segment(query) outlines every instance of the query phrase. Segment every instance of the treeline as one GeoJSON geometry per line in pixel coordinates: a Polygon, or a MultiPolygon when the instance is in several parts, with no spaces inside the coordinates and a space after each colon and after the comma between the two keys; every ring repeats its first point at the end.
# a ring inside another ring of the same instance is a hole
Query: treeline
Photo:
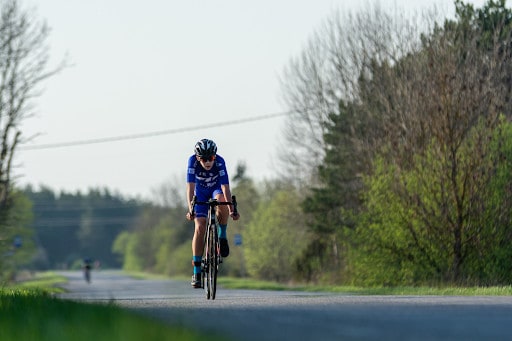
{"type": "Polygon", "coordinates": [[[32,219],[29,225],[33,231],[30,239],[36,248],[36,252],[29,265],[34,269],[67,269],[80,266],[84,258],[90,258],[98,261],[102,266],[118,268],[122,266],[122,259],[112,252],[112,243],[121,232],[132,228],[144,206],[143,202],[131,199],[127,200],[118,195],[110,193],[108,189],[91,189],[85,194],[79,193],[55,192],[49,188],[43,187],[36,190],[29,186],[19,193],[28,199],[31,204],[31,213],[32,219]]]}

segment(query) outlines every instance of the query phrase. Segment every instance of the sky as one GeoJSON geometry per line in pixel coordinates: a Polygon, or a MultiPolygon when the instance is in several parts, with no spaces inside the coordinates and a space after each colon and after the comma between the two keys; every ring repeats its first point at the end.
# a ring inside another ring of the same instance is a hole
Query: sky
{"type": "MultiPolygon", "coordinates": [[[[48,41],[51,55],[50,68],[65,58],[69,66],[43,83],[41,95],[35,100],[35,115],[23,121],[22,132],[25,137],[36,136],[16,153],[14,173],[18,185],[46,186],[57,192],[86,192],[91,188],[105,188],[129,198],[151,199],[155,190],[166,184],[185,186],[186,163],[198,139],[211,138],[217,143],[218,153],[226,159],[229,174],[233,175],[238,163],[245,162],[248,176],[256,180],[275,179],[279,145],[283,143],[281,136],[286,117],[278,114],[287,111],[280,82],[284,69],[302,50],[310,37],[336,9],[341,12],[361,10],[361,0],[222,0],[214,1],[138,0],[26,0],[21,3],[51,27],[48,41]],[[108,142],[73,145],[77,141],[90,141],[107,138],[108,142]]],[[[380,0],[381,7],[420,11],[437,4],[452,10],[453,1],[415,0],[380,0]]],[[[480,7],[485,0],[468,1],[480,7]]]]}

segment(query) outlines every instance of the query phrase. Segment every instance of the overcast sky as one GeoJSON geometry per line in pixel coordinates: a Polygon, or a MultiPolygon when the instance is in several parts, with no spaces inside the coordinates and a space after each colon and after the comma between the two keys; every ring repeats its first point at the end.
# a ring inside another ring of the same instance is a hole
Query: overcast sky
{"type": "MultiPolygon", "coordinates": [[[[25,121],[22,132],[26,136],[40,134],[28,145],[64,144],[60,147],[17,151],[16,170],[18,184],[46,185],[56,191],[85,191],[92,187],[105,187],[129,197],[149,198],[151,190],[169,182],[185,182],[186,163],[196,141],[206,137],[217,142],[219,154],[226,159],[229,172],[233,174],[237,162],[246,161],[249,176],[255,179],[274,178],[276,151],[284,121],[283,116],[257,121],[249,121],[255,117],[283,112],[288,109],[283,102],[279,78],[291,58],[299,54],[309,38],[334,10],[353,11],[361,8],[361,0],[263,0],[253,1],[231,0],[205,1],[144,0],[24,0],[25,7],[34,8],[37,17],[45,20],[52,29],[49,39],[53,66],[67,54],[70,66],[44,83],[44,91],[36,102],[37,115],[25,121]],[[73,146],[67,143],[114,137],[111,142],[73,146]],[[215,123],[232,123],[239,120],[248,122],[222,127],[191,129],[215,123]],[[135,137],[116,141],[117,137],[135,137]]],[[[437,4],[453,11],[453,1],[413,0],[380,0],[381,7],[420,9],[437,4]]],[[[484,0],[468,1],[481,7],[484,0]]]]}

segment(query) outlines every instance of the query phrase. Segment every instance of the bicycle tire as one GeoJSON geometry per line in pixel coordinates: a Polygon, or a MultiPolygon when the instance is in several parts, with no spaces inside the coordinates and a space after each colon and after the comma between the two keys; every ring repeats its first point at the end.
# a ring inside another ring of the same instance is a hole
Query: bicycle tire
{"type": "Polygon", "coordinates": [[[219,267],[220,259],[220,247],[218,239],[218,232],[217,225],[213,225],[213,231],[212,236],[213,234],[212,249],[212,267],[210,280],[211,282],[211,299],[214,300],[216,296],[217,280],[217,276],[219,267]]]}
{"type": "Polygon", "coordinates": [[[206,276],[206,286],[207,290],[206,293],[207,299],[210,299],[214,300],[216,295],[216,286],[218,266],[218,262],[216,241],[216,237],[214,225],[210,225],[208,229],[207,248],[207,260],[208,266],[206,276]]]}
{"type": "Polygon", "coordinates": [[[204,254],[204,261],[203,282],[203,286],[205,290],[206,298],[210,300],[211,294],[210,282],[209,280],[211,269],[211,251],[210,253],[211,237],[210,228],[208,225],[205,238],[204,251],[203,256],[204,254]]]}

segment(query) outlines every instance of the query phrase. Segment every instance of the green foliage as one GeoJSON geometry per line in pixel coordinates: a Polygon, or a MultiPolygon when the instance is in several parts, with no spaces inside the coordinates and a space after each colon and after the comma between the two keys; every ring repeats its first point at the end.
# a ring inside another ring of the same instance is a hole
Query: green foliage
{"type": "Polygon", "coordinates": [[[479,46],[483,49],[492,49],[495,41],[497,41],[505,43],[510,37],[512,26],[512,12],[506,8],[506,0],[490,0],[481,8],[475,8],[470,4],[466,4],[460,0],[456,0],[455,5],[458,22],[447,21],[448,27],[457,27],[460,29],[469,29],[476,30],[479,35],[479,46]]]}
{"type": "Polygon", "coordinates": [[[133,271],[145,271],[173,275],[182,275],[190,273],[191,263],[191,241],[193,230],[193,224],[185,219],[183,213],[187,210],[181,205],[177,203],[175,207],[160,207],[147,205],[134,222],[134,228],[130,231],[126,231],[120,234],[116,239],[113,246],[113,251],[122,257],[123,269],[133,271]]]}
{"type": "Polygon", "coordinates": [[[256,278],[280,281],[291,280],[294,268],[291,266],[307,244],[306,226],[304,226],[304,216],[300,209],[300,202],[297,194],[292,189],[277,191],[268,201],[262,201],[254,213],[254,217],[248,225],[245,235],[245,256],[248,273],[256,278]]]}
{"type": "Polygon", "coordinates": [[[487,136],[484,125],[477,125],[461,147],[456,164],[461,170],[456,173],[446,172],[454,165],[452,157],[448,157],[438,145],[432,144],[425,154],[415,158],[414,167],[408,170],[399,169],[396,165],[387,163],[381,159],[377,161],[374,175],[367,178],[366,208],[355,234],[358,243],[353,255],[355,283],[369,285],[427,284],[448,282],[453,280],[463,284],[483,283],[487,285],[508,283],[512,279],[509,259],[512,255],[510,244],[512,236],[510,209],[512,178],[509,161],[512,156],[512,127],[507,123],[503,123],[495,131],[487,147],[482,146],[483,142],[477,135],[487,136]],[[456,269],[459,277],[453,277],[456,269]],[[483,156],[479,160],[476,155],[483,156]]]}
{"type": "Polygon", "coordinates": [[[482,190],[484,197],[480,214],[475,217],[474,223],[479,229],[479,234],[474,238],[473,247],[467,251],[467,263],[465,267],[466,271],[473,273],[472,278],[486,285],[509,283],[512,279],[512,266],[510,262],[512,255],[512,216],[510,212],[512,205],[512,175],[510,171],[512,167],[512,125],[502,119],[502,123],[494,135],[491,147],[491,161],[496,165],[488,182],[482,190]]]}
{"type": "Polygon", "coordinates": [[[230,245],[230,257],[222,264],[221,274],[224,276],[245,277],[247,274],[245,256],[244,252],[246,244],[246,235],[248,224],[254,219],[257,207],[262,199],[262,195],[257,189],[259,184],[255,184],[252,179],[245,176],[245,172],[240,171],[233,177],[233,181],[232,193],[237,196],[238,208],[241,218],[237,221],[229,220],[228,225],[228,237],[230,245]],[[242,245],[239,246],[235,245],[234,238],[238,233],[242,238],[242,245]]]}
{"type": "MultiPolygon", "coordinates": [[[[413,207],[407,205],[396,191],[396,184],[406,180],[400,178],[396,166],[387,164],[381,159],[376,161],[375,174],[367,179],[368,190],[365,194],[366,204],[366,211],[361,214],[359,224],[353,236],[357,243],[351,254],[354,276],[353,283],[357,285],[409,285],[423,282],[430,283],[436,283],[441,279],[440,264],[446,258],[438,255],[446,250],[443,245],[430,240],[426,239],[427,229],[421,217],[417,215],[413,207]]],[[[429,194],[435,192],[433,188],[422,194],[429,194]]],[[[418,180],[410,186],[418,186],[418,180]]],[[[414,181],[408,174],[406,179],[414,181]]],[[[438,237],[434,234],[428,235],[433,238],[438,237]]],[[[417,193],[418,197],[424,198],[417,193]]]]}
{"type": "Polygon", "coordinates": [[[187,223],[183,224],[181,230],[174,227],[177,223],[171,220],[171,217],[166,217],[155,227],[153,232],[154,244],[157,251],[156,256],[156,263],[154,268],[154,272],[170,275],[188,275],[191,270],[191,240],[194,227],[187,223]]]}
{"type": "Polygon", "coordinates": [[[115,240],[112,247],[112,251],[117,254],[119,254],[122,258],[123,269],[129,271],[140,271],[144,268],[141,263],[141,259],[137,256],[135,250],[137,249],[138,241],[137,236],[134,232],[124,231],[119,234],[115,240]]]}
{"type": "Polygon", "coordinates": [[[33,231],[30,227],[32,217],[30,200],[22,193],[18,191],[11,192],[9,209],[5,213],[3,221],[0,224],[2,226],[0,236],[0,282],[14,279],[17,268],[29,264],[36,250],[35,244],[33,240],[33,231]]]}

